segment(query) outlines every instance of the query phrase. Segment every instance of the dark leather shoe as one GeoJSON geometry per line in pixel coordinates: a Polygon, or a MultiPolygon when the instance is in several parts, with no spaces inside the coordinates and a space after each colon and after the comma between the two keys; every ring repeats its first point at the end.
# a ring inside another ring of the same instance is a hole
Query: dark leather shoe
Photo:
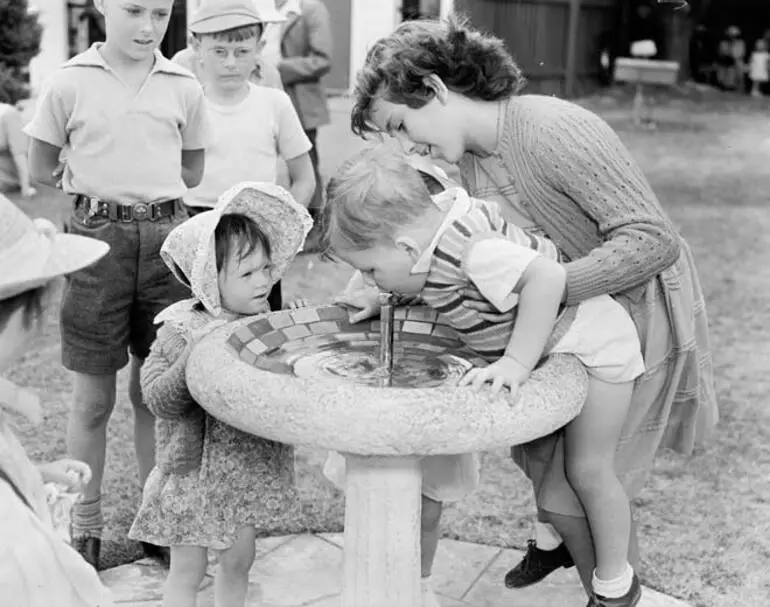
{"type": "Polygon", "coordinates": [[[84,560],[98,571],[100,564],[100,559],[101,539],[96,537],[86,536],[81,536],[72,538],[72,546],[84,559],[84,560]]]}
{"type": "Polygon", "coordinates": [[[588,603],[587,607],[635,607],[640,601],[642,593],[640,581],[635,573],[629,591],[623,597],[615,598],[607,598],[593,593],[588,603]]]}
{"type": "Polygon", "coordinates": [[[505,577],[505,586],[509,588],[524,588],[540,581],[557,569],[561,567],[568,569],[575,565],[565,545],[561,543],[557,548],[548,551],[537,548],[536,540],[528,540],[527,552],[521,562],[507,573],[505,577]]]}
{"type": "Polygon", "coordinates": [[[140,542],[145,557],[151,558],[157,560],[165,568],[170,568],[170,550],[168,547],[160,546],[146,542],[140,542]]]}

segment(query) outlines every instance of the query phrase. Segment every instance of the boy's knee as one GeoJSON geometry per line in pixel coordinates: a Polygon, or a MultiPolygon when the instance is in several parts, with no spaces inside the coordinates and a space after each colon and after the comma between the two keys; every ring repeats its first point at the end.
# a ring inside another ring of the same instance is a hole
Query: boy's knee
{"type": "Polygon", "coordinates": [[[443,508],[442,502],[436,501],[424,495],[422,497],[421,522],[421,527],[423,531],[431,531],[437,529],[439,524],[443,508]]]}
{"type": "Polygon", "coordinates": [[[577,492],[586,491],[594,491],[601,490],[607,486],[607,481],[615,476],[614,467],[614,463],[612,459],[605,460],[600,458],[576,458],[565,462],[567,480],[577,492]]]}

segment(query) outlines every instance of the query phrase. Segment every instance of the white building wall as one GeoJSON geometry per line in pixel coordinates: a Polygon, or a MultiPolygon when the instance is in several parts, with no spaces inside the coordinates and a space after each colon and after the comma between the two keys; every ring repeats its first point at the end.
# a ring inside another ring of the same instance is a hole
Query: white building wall
{"type": "Polygon", "coordinates": [[[68,31],[66,5],[68,0],[38,0],[34,3],[30,2],[30,9],[37,12],[43,29],[40,53],[30,62],[30,84],[32,88],[33,94],[37,94],[45,81],[52,74],[68,59],[68,31]]]}
{"type": "Polygon", "coordinates": [[[376,40],[391,33],[398,23],[400,16],[398,11],[400,3],[395,0],[351,0],[351,26],[350,79],[351,87],[354,83],[357,71],[362,67],[368,50],[376,40]]]}

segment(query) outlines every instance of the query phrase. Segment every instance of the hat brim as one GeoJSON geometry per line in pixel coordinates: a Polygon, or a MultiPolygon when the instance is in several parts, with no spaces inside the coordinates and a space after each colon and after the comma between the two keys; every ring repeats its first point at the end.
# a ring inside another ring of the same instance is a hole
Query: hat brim
{"type": "Polygon", "coordinates": [[[18,280],[4,284],[0,277],[0,300],[11,298],[24,292],[44,285],[55,278],[69,274],[89,266],[107,254],[110,248],[107,243],[91,238],[69,234],[55,234],[53,238],[50,254],[47,262],[40,271],[26,279],[18,280]]]}
{"type": "Polygon", "coordinates": [[[276,10],[274,13],[266,10],[265,14],[254,15],[244,14],[217,15],[190,22],[189,29],[190,33],[201,35],[217,33],[237,28],[264,24],[269,23],[285,21],[285,18],[280,15],[276,10]]]}

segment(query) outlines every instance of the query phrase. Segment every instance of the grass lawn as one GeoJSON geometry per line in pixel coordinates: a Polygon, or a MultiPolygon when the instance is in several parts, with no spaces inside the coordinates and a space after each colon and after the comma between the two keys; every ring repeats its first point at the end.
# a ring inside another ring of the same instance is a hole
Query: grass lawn
{"type": "MultiPolygon", "coordinates": [[[[661,200],[694,250],[709,308],[721,413],[718,433],[690,459],[665,452],[636,504],[640,530],[644,583],[700,606],[766,606],[770,596],[770,409],[765,401],[770,389],[770,200],[770,111],[765,104],[720,97],[696,103],[686,98],[669,99],[658,108],[658,131],[632,129],[616,96],[606,96],[585,101],[612,122],[643,166],[661,200]]],[[[485,455],[482,486],[475,494],[447,509],[443,527],[445,537],[523,548],[531,528],[533,509],[530,485],[502,451],[485,455]]],[[[104,504],[107,523],[103,562],[107,568],[138,558],[139,549],[125,538],[140,496],[132,454],[131,413],[126,394],[126,376],[122,373],[117,406],[110,425],[104,504]]],[[[56,313],[51,314],[40,342],[10,371],[11,379],[43,391],[47,416],[40,427],[20,426],[23,439],[33,457],[43,460],[62,456],[71,378],[60,365],[56,313]]],[[[341,531],[343,506],[340,494],[324,482],[319,469],[325,454],[300,447],[297,457],[298,480],[304,502],[303,515],[290,526],[273,532],[341,531]]],[[[285,282],[285,296],[303,294],[318,303],[328,301],[344,285],[350,270],[305,256],[298,259],[285,282]]],[[[47,192],[20,204],[32,214],[59,220],[66,211],[66,198],[47,192]]],[[[344,137],[332,137],[322,151],[327,164],[338,163],[353,151],[354,142],[345,132],[345,117],[335,116],[344,137]]]]}

